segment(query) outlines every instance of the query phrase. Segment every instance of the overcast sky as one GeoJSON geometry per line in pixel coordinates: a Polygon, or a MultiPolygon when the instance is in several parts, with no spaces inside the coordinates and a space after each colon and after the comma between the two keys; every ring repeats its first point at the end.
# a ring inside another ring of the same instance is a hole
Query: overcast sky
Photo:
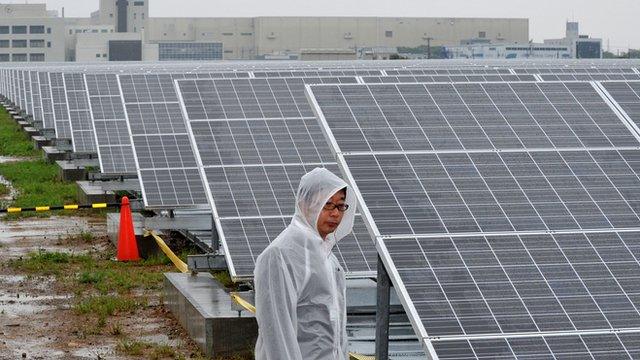
{"type": "MultiPolygon", "coordinates": [[[[640,0],[443,0],[232,0],[149,0],[150,4],[150,17],[185,17],[284,16],[375,16],[458,17],[518,17],[530,19],[530,36],[536,41],[541,41],[545,38],[556,38],[564,36],[564,24],[567,19],[580,21],[581,33],[603,38],[605,51],[609,42],[612,51],[623,50],[629,47],[640,48],[640,35],[638,17],[640,13],[640,0]]],[[[46,0],[49,9],[60,9],[65,6],[66,16],[81,17],[87,16],[98,7],[98,0],[46,0]]],[[[39,0],[29,0],[31,4],[39,0]]],[[[8,2],[25,2],[13,0],[8,2]]]]}

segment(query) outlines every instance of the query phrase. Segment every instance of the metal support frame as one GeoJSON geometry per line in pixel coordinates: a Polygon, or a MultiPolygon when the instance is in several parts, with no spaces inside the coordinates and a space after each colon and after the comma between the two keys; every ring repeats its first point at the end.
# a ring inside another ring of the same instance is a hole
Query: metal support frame
{"type": "Polygon", "coordinates": [[[391,281],[383,262],[380,256],[378,254],[377,267],[377,302],[376,321],[375,358],[378,360],[389,360],[389,334],[390,312],[390,295],[391,281]]]}
{"type": "Polygon", "coordinates": [[[222,255],[214,254],[200,254],[198,255],[189,255],[187,258],[187,263],[189,270],[195,273],[202,271],[206,271],[227,270],[226,258],[222,255]]]}

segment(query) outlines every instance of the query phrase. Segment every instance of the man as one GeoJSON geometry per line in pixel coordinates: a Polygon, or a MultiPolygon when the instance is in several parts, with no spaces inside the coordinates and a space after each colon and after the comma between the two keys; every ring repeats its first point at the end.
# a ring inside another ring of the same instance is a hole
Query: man
{"type": "Polygon", "coordinates": [[[355,212],[355,196],[344,181],[325,169],[317,168],[302,177],[297,194],[295,214],[290,225],[272,242],[258,258],[255,269],[256,313],[259,331],[255,354],[257,360],[347,360],[345,285],[344,271],[331,251],[335,243],[352,231],[355,212]]]}

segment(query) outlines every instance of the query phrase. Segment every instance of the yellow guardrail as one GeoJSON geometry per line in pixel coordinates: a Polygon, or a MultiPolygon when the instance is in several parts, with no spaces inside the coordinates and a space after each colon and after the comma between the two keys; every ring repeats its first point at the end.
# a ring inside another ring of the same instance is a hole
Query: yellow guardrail
{"type": "Polygon", "coordinates": [[[160,248],[165,254],[173,263],[180,272],[185,273],[189,272],[187,264],[182,261],[166,244],[163,239],[158,236],[154,231],[145,230],[145,236],[152,236],[160,248]]]}
{"type": "Polygon", "coordinates": [[[256,309],[254,305],[244,299],[237,293],[231,292],[230,295],[233,301],[248,311],[254,314],[256,313],[256,309]]]}

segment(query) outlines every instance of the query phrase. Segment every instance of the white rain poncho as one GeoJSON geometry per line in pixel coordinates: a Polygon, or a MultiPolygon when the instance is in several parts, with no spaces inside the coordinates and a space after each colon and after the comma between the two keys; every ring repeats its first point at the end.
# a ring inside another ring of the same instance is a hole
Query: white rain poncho
{"type": "Polygon", "coordinates": [[[323,240],[317,229],[317,221],[323,206],[337,191],[348,187],[344,181],[326,169],[317,168],[302,177],[297,194],[295,215],[291,223],[265,250],[258,258],[255,269],[256,314],[259,330],[255,354],[257,360],[340,360],[347,359],[346,314],[345,293],[346,289],[344,271],[331,251],[336,242],[351,232],[356,208],[356,200],[352,190],[347,189],[345,202],[349,207],[335,231],[323,240]]]}

